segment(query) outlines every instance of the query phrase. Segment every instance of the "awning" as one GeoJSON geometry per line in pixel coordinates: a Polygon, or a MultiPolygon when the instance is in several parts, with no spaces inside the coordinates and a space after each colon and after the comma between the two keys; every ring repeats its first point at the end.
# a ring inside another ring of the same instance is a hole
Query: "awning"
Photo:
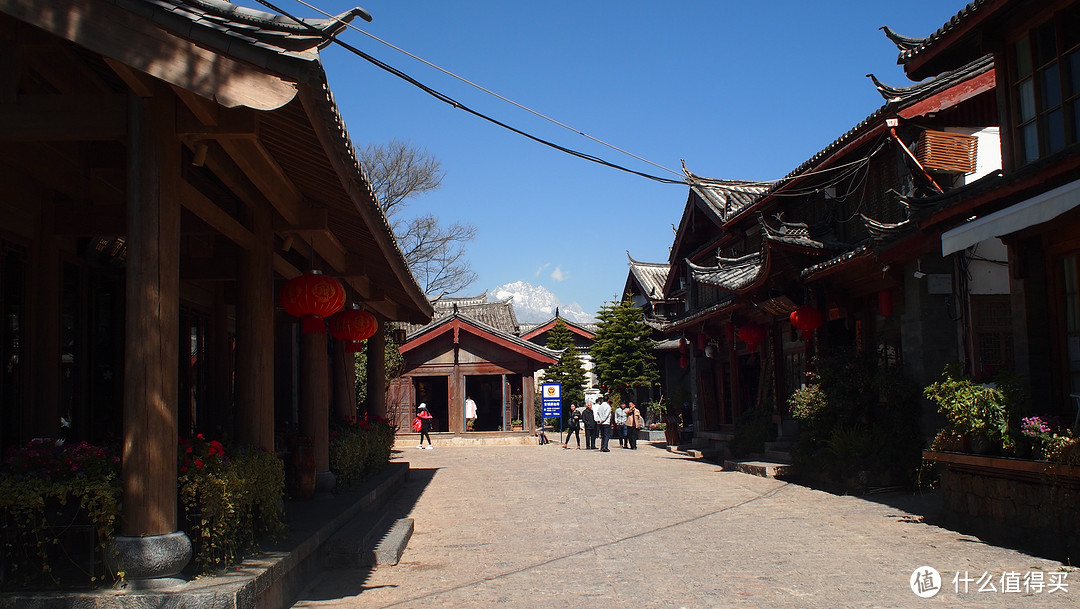
{"type": "Polygon", "coordinates": [[[1022,202],[984,217],[976,219],[943,233],[941,239],[943,256],[965,249],[987,239],[1004,236],[1032,226],[1048,222],[1080,205],[1080,179],[1041,194],[1022,202]]]}

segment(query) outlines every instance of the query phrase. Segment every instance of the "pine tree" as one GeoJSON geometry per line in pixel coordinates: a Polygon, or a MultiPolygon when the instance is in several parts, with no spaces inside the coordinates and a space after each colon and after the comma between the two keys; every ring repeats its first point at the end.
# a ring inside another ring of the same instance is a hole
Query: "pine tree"
{"type": "Polygon", "coordinates": [[[599,323],[594,343],[590,351],[594,362],[594,372],[600,381],[602,391],[606,394],[616,392],[625,397],[632,395],[634,389],[640,387],[650,387],[659,381],[659,373],[656,367],[650,328],[645,324],[642,312],[628,301],[617,304],[613,303],[605,304],[598,314],[599,323]]]}
{"type": "Polygon", "coordinates": [[[573,404],[579,406],[585,402],[584,389],[586,376],[573,341],[573,335],[564,320],[558,319],[548,335],[546,347],[551,350],[562,351],[562,355],[558,363],[548,366],[544,372],[544,381],[561,383],[562,406],[565,412],[573,404]]]}

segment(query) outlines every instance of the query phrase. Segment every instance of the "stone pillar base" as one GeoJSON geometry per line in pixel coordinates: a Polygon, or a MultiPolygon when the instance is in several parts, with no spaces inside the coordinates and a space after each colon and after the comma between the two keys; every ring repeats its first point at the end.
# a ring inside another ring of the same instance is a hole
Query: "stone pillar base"
{"type": "Polygon", "coordinates": [[[316,493],[332,493],[336,487],[336,476],[330,471],[325,471],[323,472],[317,472],[315,478],[315,489],[316,493]]]}
{"type": "Polygon", "coordinates": [[[123,579],[130,589],[155,589],[175,586],[186,582],[179,574],[192,558],[192,546],[190,540],[183,531],[179,531],[169,534],[143,537],[119,536],[114,538],[110,549],[105,553],[110,569],[117,573],[123,573],[123,579]]]}

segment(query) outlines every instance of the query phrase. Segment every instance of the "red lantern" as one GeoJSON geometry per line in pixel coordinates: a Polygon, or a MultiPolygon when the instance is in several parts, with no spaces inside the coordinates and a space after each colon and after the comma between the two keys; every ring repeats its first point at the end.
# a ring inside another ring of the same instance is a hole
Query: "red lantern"
{"type": "Polygon", "coordinates": [[[366,311],[355,309],[351,309],[337,313],[328,320],[328,328],[331,335],[338,340],[346,341],[346,352],[357,352],[360,347],[360,342],[373,336],[378,327],[378,322],[374,315],[366,311]]]}
{"type": "Polygon", "coordinates": [[[822,312],[814,307],[808,305],[804,305],[791,313],[789,317],[791,325],[802,332],[804,339],[812,335],[813,331],[821,326],[824,322],[824,316],[822,312]]]}
{"type": "Polygon", "coordinates": [[[707,343],[707,339],[706,334],[702,333],[697,335],[697,347],[698,351],[704,351],[707,343]]]}
{"type": "Polygon", "coordinates": [[[737,332],[739,339],[744,341],[752,349],[756,348],[756,345],[764,340],[765,336],[765,328],[758,324],[754,323],[748,323],[738,328],[737,332]]]}
{"type": "Polygon", "coordinates": [[[321,333],[326,332],[324,320],[344,307],[345,291],[341,283],[335,279],[316,273],[306,273],[288,281],[279,292],[279,299],[283,308],[291,315],[302,319],[301,329],[304,334],[321,333]]]}
{"type": "Polygon", "coordinates": [[[688,343],[685,338],[679,338],[679,350],[680,354],[685,355],[688,353],[688,343]]]}
{"type": "Polygon", "coordinates": [[[883,290],[878,293],[878,310],[881,316],[887,318],[891,316],[893,312],[893,304],[892,295],[889,290],[883,290]]]}

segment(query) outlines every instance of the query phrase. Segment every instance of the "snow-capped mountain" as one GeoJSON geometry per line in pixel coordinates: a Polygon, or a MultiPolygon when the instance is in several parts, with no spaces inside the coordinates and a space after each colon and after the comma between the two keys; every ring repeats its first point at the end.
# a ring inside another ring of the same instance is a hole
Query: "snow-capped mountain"
{"type": "Polygon", "coordinates": [[[595,323],[593,315],[587,313],[576,303],[565,305],[550,291],[542,286],[536,286],[524,281],[518,281],[493,288],[488,291],[488,300],[494,302],[513,297],[512,305],[518,321],[522,323],[541,323],[553,317],[557,307],[562,318],[578,323],[595,323]]]}

